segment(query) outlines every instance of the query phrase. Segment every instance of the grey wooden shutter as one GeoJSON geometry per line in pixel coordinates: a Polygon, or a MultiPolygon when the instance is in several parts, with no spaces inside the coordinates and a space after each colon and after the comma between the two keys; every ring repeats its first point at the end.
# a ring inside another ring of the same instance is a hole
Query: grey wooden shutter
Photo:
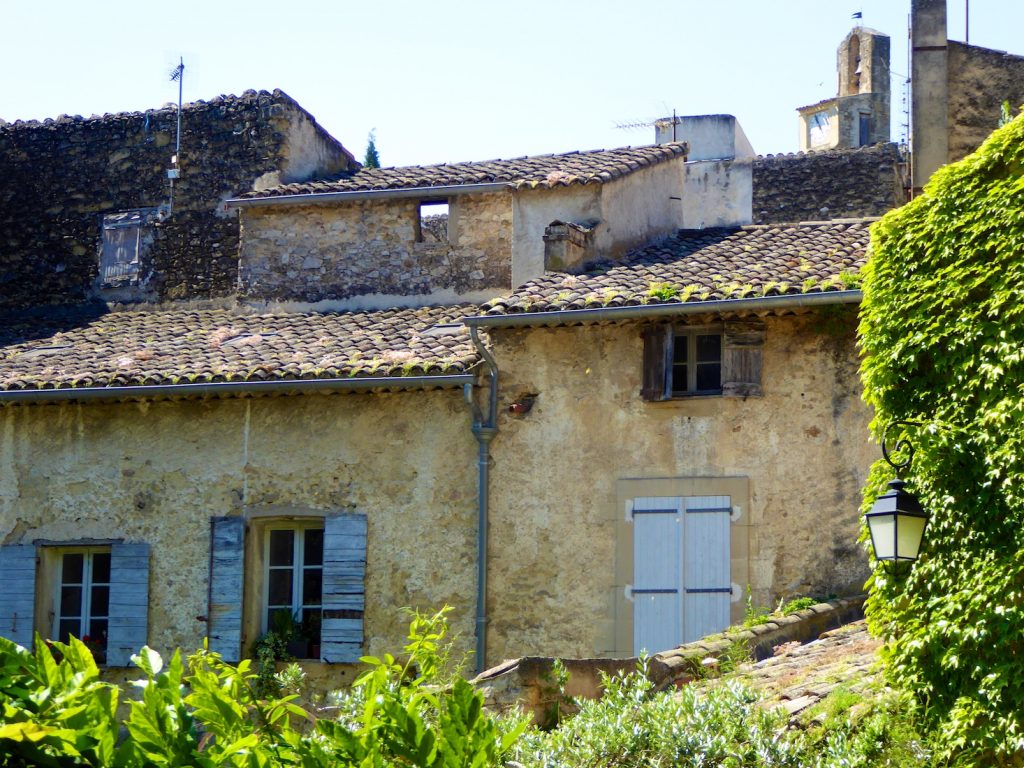
{"type": "Polygon", "coordinates": [[[148,642],[149,572],[150,547],[147,543],[119,543],[111,545],[110,598],[107,649],[107,665],[112,666],[130,666],[132,655],[137,653],[148,642]]]}
{"type": "Polygon", "coordinates": [[[244,550],[245,520],[240,517],[211,517],[211,540],[209,586],[208,625],[209,649],[221,654],[225,661],[236,662],[241,658],[242,617],[244,582],[244,550]]]}
{"type": "Polygon", "coordinates": [[[0,547],[0,582],[3,586],[0,590],[0,635],[18,644],[31,650],[33,646],[34,636],[34,618],[36,567],[36,546],[29,545],[9,545],[0,547]]]}
{"type": "Polygon", "coordinates": [[[324,535],[321,654],[323,660],[330,663],[356,663],[363,654],[363,620],[365,605],[365,581],[367,538],[367,520],[364,514],[340,514],[326,518],[324,535]]]}
{"type": "Polygon", "coordinates": [[[761,396],[762,354],[765,336],[764,322],[756,321],[730,321],[725,324],[723,339],[722,394],[726,396],[761,396]]]}
{"type": "Polygon", "coordinates": [[[672,343],[673,339],[672,326],[667,324],[647,327],[643,333],[644,348],[643,353],[643,378],[641,394],[644,400],[657,401],[667,400],[671,398],[672,343]]]}

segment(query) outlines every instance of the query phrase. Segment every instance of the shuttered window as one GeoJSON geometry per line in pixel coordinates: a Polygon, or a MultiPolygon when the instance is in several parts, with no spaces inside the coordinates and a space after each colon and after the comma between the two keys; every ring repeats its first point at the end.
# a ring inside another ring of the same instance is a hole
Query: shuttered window
{"type": "Polygon", "coordinates": [[[286,631],[293,641],[292,654],[333,663],[355,663],[363,654],[367,525],[365,514],[340,514],[319,518],[279,520],[257,520],[250,525],[248,551],[255,561],[254,572],[246,572],[246,525],[242,517],[215,517],[211,522],[210,599],[208,625],[210,648],[233,662],[242,656],[243,626],[250,640],[267,630],[286,631]],[[254,588],[243,613],[243,584],[254,588]]]}
{"type": "Polygon", "coordinates": [[[147,209],[120,212],[103,216],[102,226],[102,242],[99,268],[101,285],[112,287],[137,284],[139,280],[141,263],[149,237],[151,212],[147,209]]]}
{"type": "Polygon", "coordinates": [[[647,327],[643,333],[644,344],[642,396],[645,400],[660,401],[691,396],[716,395],[748,397],[761,395],[761,360],[765,332],[762,321],[728,321],[720,328],[696,328],[666,324],[647,327]]]}
{"type": "Polygon", "coordinates": [[[112,666],[130,666],[130,657],[147,644],[149,588],[149,545],[142,543],[117,543],[101,547],[76,546],[70,542],[68,546],[52,545],[38,548],[33,545],[0,546],[0,583],[5,584],[0,600],[0,634],[26,647],[31,647],[34,631],[47,638],[65,641],[72,635],[87,642],[99,662],[112,666]],[[33,615],[38,579],[37,560],[53,571],[50,580],[55,585],[54,594],[48,601],[54,617],[51,626],[40,626],[33,615]],[[41,549],[48,557],[38,558],[41,549]]]}

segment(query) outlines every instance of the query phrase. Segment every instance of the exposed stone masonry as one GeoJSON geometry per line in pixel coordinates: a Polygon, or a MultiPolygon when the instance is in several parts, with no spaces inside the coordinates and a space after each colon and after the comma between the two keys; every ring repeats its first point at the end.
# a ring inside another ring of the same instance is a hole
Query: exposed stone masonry
{"type": "Polygon", "coordinates": [[[949,100],[949,130],[948,161],[952,162],[961,159],[976,150],[999,124],[1002,102],[1008,102],[1014,115],[1018,114],[1020,106],[1024,101],[1024,57],[953,41],[948,41],[949,100]]]}
{"type": "Polygon", "coordinates": [[[753,164],[753,223],[760,224],[879,216],[905,202],[902,157],[896,144],[881,144],[858,149],[766,156],[756,158],[753,164]]]}
{"type": "MultiPolygon", "coordinates": [[[[164,109],[90,117],[64,116],[55,120],[0,123],[0,307],[15,307],[82,300],[96,285],[103,214],[139,208],[156,208],[168,201],[167,171],[175,148],[176,106],[164,109]]],[[[352,156],[316,124],[315,120],[282,91],[247,91],[241,97],[225,96],[184,106],[182,117],[181,177],[175,188],[174,217],[154,225],[154,240],[141,267],[139,298],[172,299],[226,295],[237,283],[238,225],[236,214],[220,210],[221,201],[252,189],[259,178],[274,184],[285,178],[306,178],[354,167],[352,156]]]]}
{"type": "Polygon", "coordinates": [[[240,262],[241,294],[259,300],[331,301],[376,294],[403,296],[426,295],[442,289],[460,293],[488,289],[510,288],[512,214],[511,193],[462,195],[451,199],[448,217],[420,216],[420,200],[359,201],[329,206],[243,208],[242,223],[244,234],[240,262]]]}

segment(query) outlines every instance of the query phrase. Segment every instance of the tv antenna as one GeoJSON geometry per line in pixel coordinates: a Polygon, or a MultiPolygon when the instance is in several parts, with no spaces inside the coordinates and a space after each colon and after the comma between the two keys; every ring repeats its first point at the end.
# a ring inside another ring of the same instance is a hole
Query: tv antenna
{"type": "Polygon", "coordinates": [[[183,58],[179,57],[179,64],[170,72],[170,80],[179,84],[179,94],[177,110],[177,119],[175,153],[171,159],[172,167],[167,170],[170,188],[169,202],[167,212],[168,218],[173,211],[174,199],[174,188],[175,182],[180,176],[179,160],[180,155],[182,124],[182,109],[183,75],[185,69],[183,58]]]}
{"type": "Polygon", "coordinates": [[[631,130],[654,127],[658,129],[666,128],[671,125],[672,131],[672,141],[677,142],[677,126],[681,124],[681,121],[677,114],[675,109],[673,109],[671,118],[661,118],[653,120],[624,122],[615,124],[615,128],[621,130],[631,130]]]}

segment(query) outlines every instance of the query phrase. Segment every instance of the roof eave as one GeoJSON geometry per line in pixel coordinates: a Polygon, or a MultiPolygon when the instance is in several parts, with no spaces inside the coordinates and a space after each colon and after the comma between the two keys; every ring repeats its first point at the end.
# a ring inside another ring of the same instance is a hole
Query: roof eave
{"type": "Polygon", "coordinates": [[[572,325],[601,322],[615,322],[641,318],[648,319],[712,313],[773,311],[846,304],[859,304],[864,296],[861,290],[848,290],[763,297],[616,307],[538,312],[528,312],[506,315],[488,315],[467,317],[462,319],[466,325],[487,328],[572,325]]]}
{"type": "Polygon", "coordinates": [[[266,381],[241,381],[176,384],[96,387],[69,387],[41,389],[0,390],[0,404],[50,404],[66,402],[107,402],[143,399],[173,399],[215,396],[243,396],[321,394],[348,392],[441,389],[470,386],[477,380],[473,373],[461,374],[375,377],[308,379],[282,379],[266,381]]]}
{"type": "Polygon", "coordinates": [[[262,197],[229,199],[225,203],[226,207],[243,208],[269,206],[307,205],[324,205],[374,199],[441,198],[469,194],[491,193],[514,190],[514,184],[507,182],[490,182],[484,183],[363,190],[355,190],[287,195],[275,195],[262,197]]]}

